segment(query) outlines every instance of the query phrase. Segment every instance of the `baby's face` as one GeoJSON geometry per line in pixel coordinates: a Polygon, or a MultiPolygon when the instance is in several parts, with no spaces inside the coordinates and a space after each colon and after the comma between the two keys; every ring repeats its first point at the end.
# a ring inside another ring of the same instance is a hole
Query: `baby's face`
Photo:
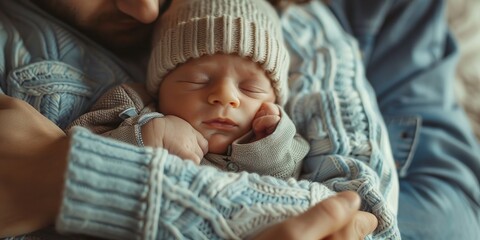
{"type": "Polygon", "coordinates": [[[217,54],[210,56],[203,56],[196,59],[192,59],[181,65],[167,75],[162,82],[159,91],[159,111],[166,115],[175,115],[187,121],[208,140],[210,153],[224,154],[231,143],[248,132],[251,128],[253,119],[257,111],[264,102],[275,102],[275,94],[270,80],[262,68],[250,60],[234,55],[217,54]]]}

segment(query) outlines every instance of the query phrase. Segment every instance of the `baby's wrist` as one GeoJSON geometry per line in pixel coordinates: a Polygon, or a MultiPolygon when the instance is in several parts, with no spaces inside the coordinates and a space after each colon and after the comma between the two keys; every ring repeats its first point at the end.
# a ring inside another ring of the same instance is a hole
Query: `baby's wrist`
{"type": "Polygon", "coordinates": [[[138,126],[140,130],[138,132],[138,138],[140,146],[159,147],[163,147],[164,140],[163,142],[164,135],[163,131],[157,131],[160,129],[165,129],[165,119],[159,119],[164,117],[164,115],[159,113],[154,113],[156,114],[151,114],[145,117],[146,118],[139,119],[138,126]],[[163,134],[160,138],[158,134],[163,134]]]}

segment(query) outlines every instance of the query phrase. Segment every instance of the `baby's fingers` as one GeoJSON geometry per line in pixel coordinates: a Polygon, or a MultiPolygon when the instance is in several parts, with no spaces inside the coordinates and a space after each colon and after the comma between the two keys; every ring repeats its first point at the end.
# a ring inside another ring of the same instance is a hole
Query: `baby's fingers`
{"type": "Polygon", "coordinates": [[[270,115],[275,115],[280,116],[280,111],[277,105],[276,105],[272,103],[263,103],[259,110],[257,112],[254,118],[259,118],[263,116],[270,115]]]}
{"type": "Polygon", "coordinates": [[[255,134],[257,140],[265,137],[274,132],[280,120],[280,116],[276,115],[267,115],[255,119],[252,124],[253,130],[255,134]]]}

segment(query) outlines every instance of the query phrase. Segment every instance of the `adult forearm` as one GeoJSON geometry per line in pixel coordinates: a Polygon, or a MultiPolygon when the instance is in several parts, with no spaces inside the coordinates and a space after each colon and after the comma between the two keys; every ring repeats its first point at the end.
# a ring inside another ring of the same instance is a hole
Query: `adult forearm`
{"type": "MultiPolygon", "coordinates": [[[[62,154],[47,154],[45,155],[26,159],[22,157],[16,158],[2,158],[0,162],[0,235],[1,237],[25,234],[53,224],[59,208],[61,199],[61,193],[63,186],[63,174],[65,170],[65,156],[62,154]]],[[[57,152],[61,149],[67,147],[66,141],[60,140],[50,147],[46,148],[50,153],[57,152]]]]}
{"type": "Polygon", "coordinates": [[[0,94],[0,154],[1,158],[0,165],[0,237],[10,236],[28,233],[54,223],[60,204],[66,161],[69,140],[61,130],[25,102],[0,94]]]}

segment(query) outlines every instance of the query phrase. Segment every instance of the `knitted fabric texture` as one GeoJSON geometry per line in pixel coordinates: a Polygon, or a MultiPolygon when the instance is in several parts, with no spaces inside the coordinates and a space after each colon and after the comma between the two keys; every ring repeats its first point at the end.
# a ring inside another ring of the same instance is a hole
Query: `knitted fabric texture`
{"type": "Polygon", "coordinates": [[[82,128],[73,128],[72,133],[73,145],[70,154],[70,166],[67,170],[65,198],[62,204],[61,214],[57,220],[57,230],[61,232],[80,233],[87,232],[94,236],[111,239],[243,239],[251,237],[268,226],[299,214],[324,199],[335,193],[319,183],[291,179],[284,181],[267,176],[260,176],[256,174],[219,172],[210,167],[199,168],[190,161],[184,161],[163,149],[139,148],[125,143],[109,141],[82,128]],[[109,160],[105,161],[93,155],[101,149],[105,150],[109,160]],[[123,187],[114,186],[121,182],[123,187]]]}
{"type": "Polygon", "coordinates": [[[275,10],[265,0],[192,0],[188,1],[174,1],[158,22],[154,35],[152,54],[150,60],[146,86],[149,93],[156,96],[161,81],[166,74],[177,66],[192,58],[198,58],[204,55],[211,55],[219,53],[226,54],[234,54],[248,58],[257,63],[264,69],[270,79],[276,95],[276,102],[282,106],[286,101],[288,88],[287,80],[290,59],[282,37],[279,18],[275,10]]]}

